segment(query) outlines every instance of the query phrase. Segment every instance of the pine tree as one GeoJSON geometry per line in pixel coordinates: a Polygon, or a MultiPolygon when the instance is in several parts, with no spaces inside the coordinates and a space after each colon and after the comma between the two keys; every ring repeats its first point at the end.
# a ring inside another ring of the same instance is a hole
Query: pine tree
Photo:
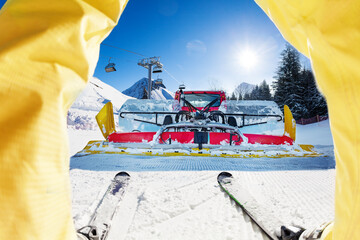
{"type": "Polygon", "coordinates": [[[148,99],[148,92],[144,86],[143,90],[143,94],[142,99],[148,99]]]}
{"type": "Polygon", "coordinates": [[[315,83],[311,73],[311,75],[310,77],[310,71],[305,69],[302,69],[300,74],[301,82],[304,88],[303,97],[303,101],[305,106],[307,110],[302,116],[302,118],[308,118],[312,117],[313,111],[311,110],[312,106],[313,96],[313,84],[315,84],[315,83]]]}
{"type": "Polygon", "coordinates": [[[274,99],[282,109],[285,104],[288,105],[292,112],[295,119],[304,118],[309,118],[314,116],[327,114],[327,107],[325,99],[320,93],[317,88],[313,74],[311,70],[301,69],[301,65],[299,59],[299,53],[294,48],[287,44],[281,55],[281,60],[277,69],[275,79],[272,85],[274,92],[274,99]]]}
{"type": "Polygon", "coordinates": [[[268,84],[267,84],[265,80],[262,81],[261,84],[255,86],[255,88],[250,92],[252,93],[246,94],[244,96],[244,100],[272,100],[272,97],[270,92],[270,88],[268,84]]]}
{"type": "Polygon", "coordinates": [[[250,94],[250,99],[253,100],[260,100],[260,90],[259,86],[256,85],[255,87],[250,94]]]}
{"type": "Polygon", "coordinates": [[[243,99],[244,100],[251,100],[251,97],[249,93],[245,93],[243,99]]]}
{"type": "Polygon", "coordinates": [[[307,109],[304,105],[302,95],[304,92],[304,88],[301,82],[300,74],[301,68],[299,57],[299,52],[287,43],[285,49],[282,51],[279,66],[276,72],[275,81],[272,86],[273,86],[275,92],[274,99],[283,110],[283,105],[288,105],[292,112],[295,119],[297,119],[301,117],[307,109]]]}
{"type": "Polygon", "coordinates": [[[270,87],[269,86],[264,79],[259,86],[259,96],[260,94],[259,100],[270,100],[272,99],[270,91],[270,87]]]}
{"type": "Polygon", "coordinates": [[[303,84],[304,84],[305,90],[303,97],[304,97],[304,102],[307,109],[307,114],[304,114],[303,118],[308,118],[313,117],[317,115],[323,115],[327,114],[327,106],[325,98],[322,96],[318,89],[316,85],[314,76],[311,70],[302,69],[304,70],[301,71],[301,76],[303,84]]]}

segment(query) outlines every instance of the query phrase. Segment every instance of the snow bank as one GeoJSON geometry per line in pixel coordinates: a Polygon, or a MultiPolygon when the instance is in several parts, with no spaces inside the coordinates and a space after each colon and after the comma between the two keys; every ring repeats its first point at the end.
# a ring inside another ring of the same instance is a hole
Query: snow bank
{"type": "Polygon", "coordinates": [[[124,102],[128,99],[133,98],[124,94],[107,84],[106,84],[97,78],[92,77],[86,87],[78,97],[71,107],[72,108],[84,110],[99,111],[105,103],[111,101],[114,107],[114,111],[118,111],[124,102]]]}
{"type": "Polygon", "coordinates": [[[322,145],[333,145],[333,140],[329,124],[329,120],[326,120],[321,122],[305,125],[301,125],[297,124],[296,138],[296,142],[299,144],[303,144],[322,145]]]}
{"type": "MultiPolygon", "coordinates": [[[[113,103],[115,113],[117,112],[125,101],[132,98],[123,94],[114,88],[104,83],[100,80],[94,77],[92,77],[86,87],[75,101],[69,110],[67,116],[67,122],[70,151],[70,157],[85,147],[88,141],[93,140],[102,140],[104,139],[100,131],[96,122],[95,117],[99,111],[100,111],[104,104],[110,101],[113,103]]],[[[118,123],[116,120],[116,126],[118,129],[118,123]]],[[[118,117],[114,114],[115,120],[118,117]]]]}
{"type": "Polygon", "coordinates": [[[102,134],[99,129],[93,131],[85,130],[77,130],[70,128],[68,128],[68,137],[70,149],[69,150],[70,156],[72,156],[84,148],[90,140],[104,140],[104,138],[102,134]]]}
{"type": "Polygon", "coordinates": [[[111,101],[114,107],[114,113],[118,112],[122,105],[125,101],[132,98],[123,94],[114,88],[104,83],[100,80],[94,77],[89,80],[89,82],[86,87],[78,97],[75,101],[71,107],[68,112],[67,119],[68,129],[85,130],[97,131],[98,126],[97,125],[95,118],[96,115],[107,102],[111,101]]]}

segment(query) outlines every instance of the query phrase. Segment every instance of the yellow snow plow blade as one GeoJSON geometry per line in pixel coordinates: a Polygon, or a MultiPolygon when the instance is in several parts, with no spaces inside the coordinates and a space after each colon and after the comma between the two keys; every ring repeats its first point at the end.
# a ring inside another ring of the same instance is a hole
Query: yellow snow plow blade
{"type": "Polygon", "coordinates": [[[115,132],[115,126],[113,112],[113,106],[111,102],[109,102],[104,105],[104,106],[96,116],[96,120],[100,129],[102,133],[106,140],[110,134],[115,132]]]}
{"type": "Polygon", "coordinates": [[[141,146],[134,144],[134,147],[126,147],[132,144],[120,144],[103,141],[90,141],[83,150],[77,153],[74,157],[78,157],[93,154],[124,154],[131,155],[154,156],[162,156],[166,157],[173,156],[188,156],[211,157],[240,158],[260,158],[264,157],[269,158],[300,157],[318,157],[323,155],[314,151],[314,146],[310,145],[279,146],[273,145],[266,145],[254,148],[253,150],[251,146],[245,147],[229,148],[218,146],[214,146],[207,148],[200,149],[195,147],[191,148],[185,148],[160,144],[152,146],[141,146]]]}
{"type": "Polygon", "coordinates": [[[284,105],[284,135],[288,136],[295,141],[296,135],[296,122],[288,106],[286,105],[284,105]]]}

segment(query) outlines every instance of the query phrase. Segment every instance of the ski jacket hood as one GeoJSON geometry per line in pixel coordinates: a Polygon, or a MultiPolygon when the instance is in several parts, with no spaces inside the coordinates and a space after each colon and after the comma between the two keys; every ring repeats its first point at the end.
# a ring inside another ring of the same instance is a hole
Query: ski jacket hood
{"type": "Polygon", "coordinates": [[[356,0],[341,1],[323,0],[255,0],[257,3],[275,24],[286,39],[302,53],[310,59],[315,75],[318,86],[327,99],[331,127],[334,143],[336,162],[335,216],[333,231],[333,239],[358,239],[360,235],[360,150],[360,73],[359,69],[360,63],[360,2],[356,0]]]}
{"type": "Polygon", "coordinates": [[[76,239],[71,210],[69,171],[69,158],[67,138],[66,118],[68,109],[94,72],[98,60],[100,44],[108,35],[117,22],[127,3],[127,0],[62,0],[58,1],[36,0],[8,0],[0,11],[0,57],[1,61],[0,68],[0,160],[0,235],[2,239],[33,240],[63,240],[76,239]]]}

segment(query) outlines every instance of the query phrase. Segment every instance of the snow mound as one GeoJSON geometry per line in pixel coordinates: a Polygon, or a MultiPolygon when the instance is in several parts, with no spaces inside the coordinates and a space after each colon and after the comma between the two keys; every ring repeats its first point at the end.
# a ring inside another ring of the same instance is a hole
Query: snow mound
{"type": "Polygon", "coordinates": [[[92,77],[86,87],[81,93],[75,101],[69,110],[67,118],[68,128],[74,129],[89,130],[98,130],[97,124],[95,118],[96,115],[107,102],[111,101],[113,104],[115,113],[118,112],[122,105],[125,101],[132,98],[123,94],[119,91],[98,79],[99,78],[92,77]]]}
{"type": "Polygon", "coordinates": [[[133,98],[125,95],[119,91],[107,84],[106,84],[97,78],[92,77],[86,87],[78,97],[74,103],[71,108],[74,108],[83,110],[100,111],[104,104],[110,101],[113,102],[114,110],[118,111],[122,105],[127,99],[133,98]]]}

